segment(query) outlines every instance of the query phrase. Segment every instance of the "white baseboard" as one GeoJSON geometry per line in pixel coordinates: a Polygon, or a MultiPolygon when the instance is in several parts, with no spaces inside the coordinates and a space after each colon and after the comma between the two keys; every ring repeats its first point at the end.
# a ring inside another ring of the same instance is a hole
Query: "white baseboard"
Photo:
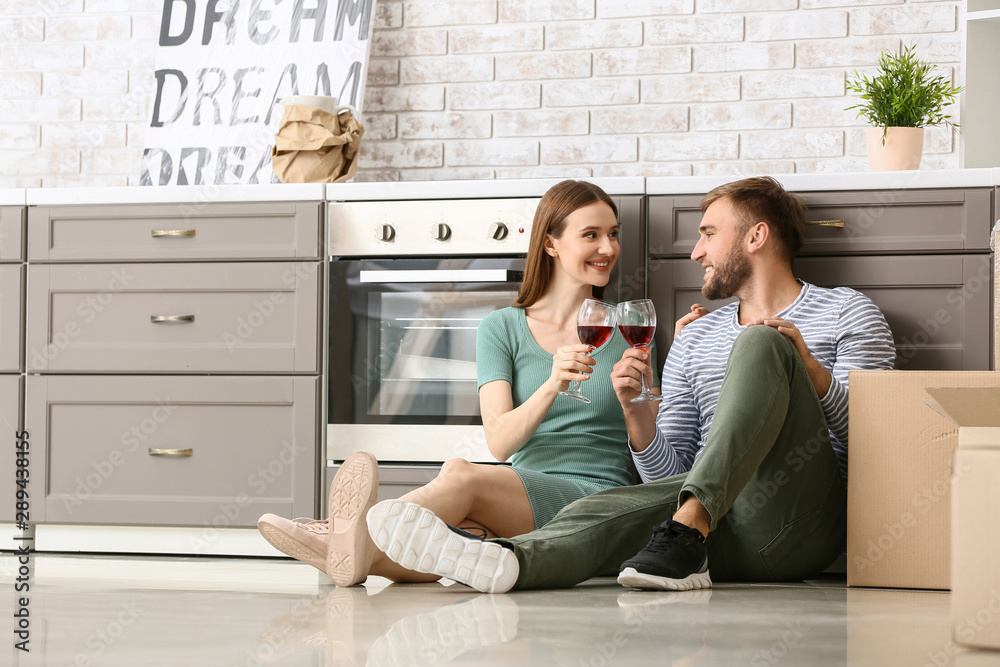
{"type": "MultiPolygon", "coordinates": [[[[286,557],[267,543],[255,528],[232,528],[214,529],[199,527],[103,526],[86,526],[51,524],[34,525],[35,539],[32,549],[37,552],[154,554],[210,556],[247,556],[281,558],[286,557]]],[[[21,534],[13,524],[0,524],[0,550],[16,550],[18,543],[13,539],[21,534]]]]}

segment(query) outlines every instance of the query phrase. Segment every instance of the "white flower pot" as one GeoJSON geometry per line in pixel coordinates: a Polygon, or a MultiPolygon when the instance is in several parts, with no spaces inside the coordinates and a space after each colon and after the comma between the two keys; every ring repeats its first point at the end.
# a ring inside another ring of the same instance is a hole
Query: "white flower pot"
{"type": "Polygon", "coordinates": [[[870,169],[874,171],[899,170],[914,170],[919,168],[922,154],[924,134],[924,128],[900,127],[872,127],[867,129],[867,150],[870,169]],[[884,146],[882,140],[884,130],[886,132],[884,146]]]}

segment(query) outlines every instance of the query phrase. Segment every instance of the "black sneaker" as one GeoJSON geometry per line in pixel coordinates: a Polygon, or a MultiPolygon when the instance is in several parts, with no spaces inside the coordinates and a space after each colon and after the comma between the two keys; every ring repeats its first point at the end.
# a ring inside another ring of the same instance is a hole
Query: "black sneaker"
{"type": "Polygon", "coordinates": [[[631,588],[661,590],[689,590],[710,588],[712,584],[709,576],[707,550],[704,537],[698,530],[672,520],[653,528],[653,535],[646,547],[632,558],[624,562],[617,581],[622,585],[631,588]]]}

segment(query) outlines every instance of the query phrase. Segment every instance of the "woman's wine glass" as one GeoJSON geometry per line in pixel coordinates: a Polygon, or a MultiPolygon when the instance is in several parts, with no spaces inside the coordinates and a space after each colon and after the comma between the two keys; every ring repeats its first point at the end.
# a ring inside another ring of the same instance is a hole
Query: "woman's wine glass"
{"type": "MultiPolygon", "coordinates": [[[[616,308],[597,300],[591,299],[585,299],[578,312],[577,325],[578,335],[582,343],[590,346],[590,352],[604,344],[610,338],[615,326],[616,308]]],[[[572,382],[567,390],[559,394],[587,403],[592,402],[581,393],[581,381],[577,380],[572,382]]]]}
{"type": "MultiPolygon", "coordinates": [[[[628,344],[634,348],[647,350],[654,336],[656,324],[656,316],[652,301],[648,299],[642,299],[619,303],[617,307],[617,314],[618,328],[628,344]]],[[[661,396],[652,393],[646,385],[645,376],[641,375],[641,391],[639,395],[630,402],[661,401],[661,396]]]]}

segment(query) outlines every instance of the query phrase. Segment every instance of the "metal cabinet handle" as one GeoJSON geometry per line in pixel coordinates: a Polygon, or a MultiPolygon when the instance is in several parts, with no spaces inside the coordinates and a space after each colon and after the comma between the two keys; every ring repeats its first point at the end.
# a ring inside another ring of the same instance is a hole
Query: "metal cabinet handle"
{"type": "Polygon", "coordinates": [[[196,237],[196,229],[172,230],[160,230],[154,229],[152,232],[152,238],[173,237],[196,237]]]}
{"type": "Polygon", "coordinates": [[[845,219],[834,219],[832,220],[814,220],[816,221],[808,220],[806,222],[807,225],[818,226],[845,228],[845,219]]]}
{"type": "Polygon", "coordinates": [[[195,320],[195,315],[151,315],[150,318],[151,323],[193,323],[195,320]]]}
{"type": "Polygon", "coordinates": [[[149,448],[147,453],[151,456],[184,456],[189,457],[193,456],[193,448],[177,449],[171,449],[149,448]]]}

